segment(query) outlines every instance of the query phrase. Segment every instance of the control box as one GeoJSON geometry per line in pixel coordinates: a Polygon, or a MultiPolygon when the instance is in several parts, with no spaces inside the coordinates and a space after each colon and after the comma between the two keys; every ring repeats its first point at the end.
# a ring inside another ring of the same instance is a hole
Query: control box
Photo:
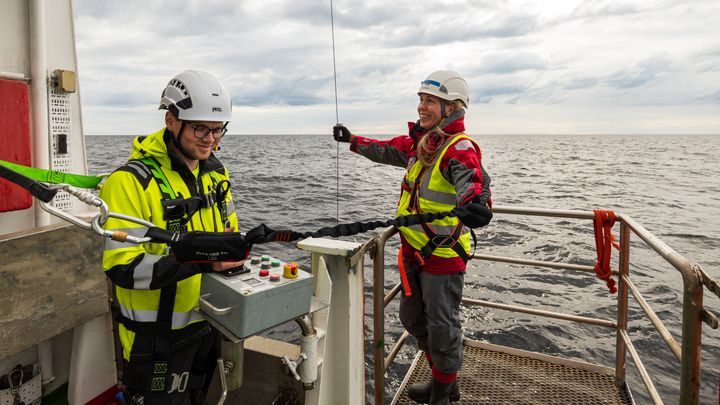
{"type": "Polygon", "coordinates": [[[284,263],[267,255],[260,257],[255,255],[243,266],[223,272],[203,274],[201,289],[200,310],[203,315],[210,318],[239,338],[244,338],[255,334],[263,330],[283,323],[310,312],[313,284],[313,277],[311,273],[301,270],[296,263],[284,263]]]}

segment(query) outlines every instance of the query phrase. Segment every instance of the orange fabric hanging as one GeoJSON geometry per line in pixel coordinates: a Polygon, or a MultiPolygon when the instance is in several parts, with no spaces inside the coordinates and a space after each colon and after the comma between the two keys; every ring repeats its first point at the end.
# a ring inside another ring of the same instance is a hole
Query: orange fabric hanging
{"type": "Polygon", "coordinates": [[[404,262],[402,253],[402,249],[398,253],[398,267],[405,296],[411,296],[412,293],[407,276],[404,266],[404,262]]]}
{"type": "Polygon", "coordinates": [[[595,270],[597,277],[605,281],[611,294],[617,293],[617,289],[615,285],[615,281],[611,278],[611,250],[613,246],[620,251],[620,247],[611,231],[616,219],[614,212],[609,210],[594,210],[595,217],[593,221],[594,230],[597,253],[598,260],[595,264],[595,270]]]}

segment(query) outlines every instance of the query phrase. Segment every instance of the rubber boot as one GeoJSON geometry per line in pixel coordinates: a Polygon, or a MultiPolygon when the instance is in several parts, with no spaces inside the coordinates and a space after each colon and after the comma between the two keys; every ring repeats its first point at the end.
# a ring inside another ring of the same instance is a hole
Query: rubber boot
{"type": "Polygon", "coordinates": [[[459,399],[459,388],[456,380],[451,383],[445,384],[441,383],[434,379],[433,378],[431,385],[431,394],[429,402],[429,405],[450,405],[450,396],[453,391],[453,387],[454,387],[459,399]]]}
{"type": "MultiPolygon", "coordinates": [[[[408,389],[408,397],[415,402],[423,404],[431,403],[431,396],[433,384],[435,381],[434,379],[423,383],[412,384],[408,389]]],[[[460,391],[457,379],[450,384],[445,384],[450,387],[449,396],[449,402],[455,402],[460,400],[460,391]]]]}

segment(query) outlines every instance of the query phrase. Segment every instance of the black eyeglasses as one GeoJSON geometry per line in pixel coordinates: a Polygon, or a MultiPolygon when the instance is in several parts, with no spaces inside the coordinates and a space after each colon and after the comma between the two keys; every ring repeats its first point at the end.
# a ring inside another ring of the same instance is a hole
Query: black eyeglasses
{"type": "Polygon", "coordinates": [[[196,138],[202,139],[208,136],[208,134],[212,134],[212,136],[215,140],[219,140],[226,134],[227,130],[227,122],[222,127],[218,128],[210,128],[203,125],[200,125],[185,121],[194,131],[193,133],[196,138]]]}

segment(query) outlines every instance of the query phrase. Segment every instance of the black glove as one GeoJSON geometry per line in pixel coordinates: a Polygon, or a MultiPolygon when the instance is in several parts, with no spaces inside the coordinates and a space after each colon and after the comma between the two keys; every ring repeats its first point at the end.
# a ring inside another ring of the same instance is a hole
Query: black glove
{"type": "Polygon", "coordinates": [[[472,201],[461,208],[458,217],[462,223],[471,228],[477,228],[485,226],[490,222],[493,216],[492,211],[483,203],[472,201]]]}
{"type": "Polygon", "coordinates": [[[333,136],[336,141],[341,142],[350,142],[351,137],[351,133],[346,127],[341,124],[338,124],[333,127],[333,136]]]}

